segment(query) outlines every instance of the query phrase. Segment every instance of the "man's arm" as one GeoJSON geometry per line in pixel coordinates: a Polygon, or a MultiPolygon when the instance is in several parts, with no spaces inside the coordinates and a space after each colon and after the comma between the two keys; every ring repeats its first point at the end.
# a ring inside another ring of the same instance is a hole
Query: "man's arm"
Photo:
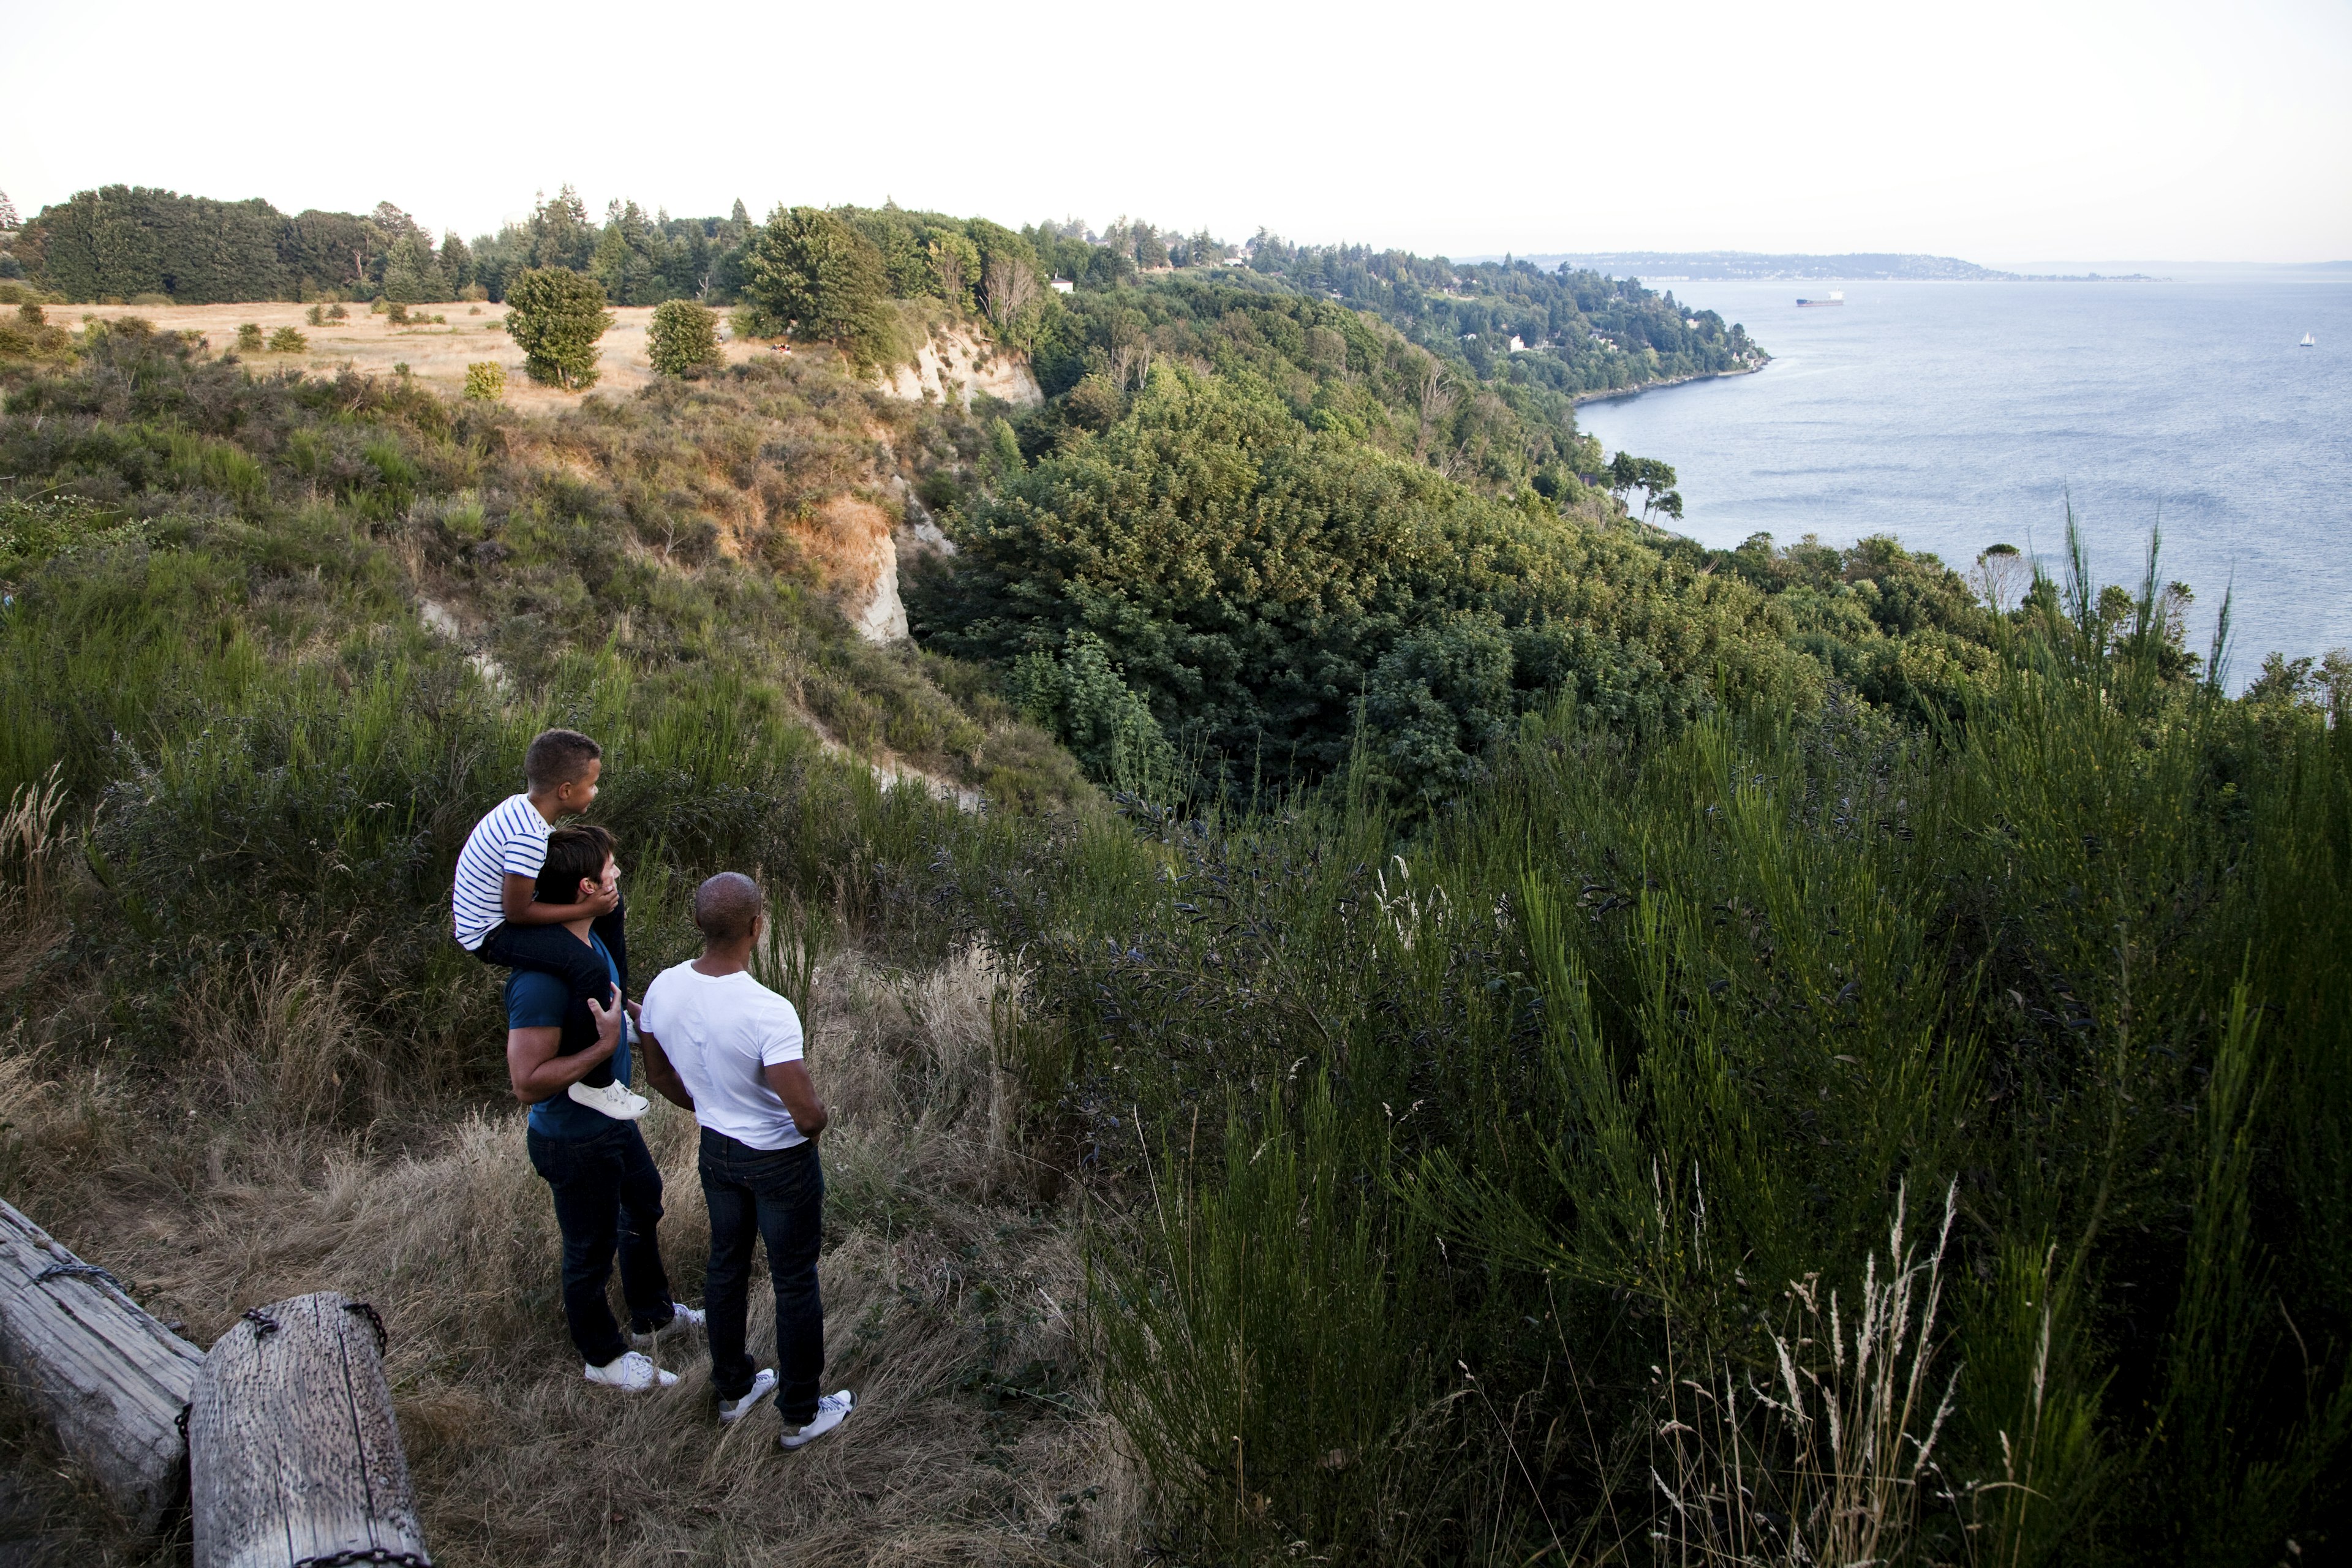
{"type": "Polygon", "coordinates": [[[692,1098],[656,1037],[644,1032],[641,1026],[636,1038],[645,1050],[643,1057],[648,1085],[666,1099],[681,1109],[690,1112],[696,1109],[692,1098]]]}
{"type": "Polygon", "coordinates": [[[801,1134],[814,1140],[825,1128],[829,1121],[828,1110],[818,1097],[803,1061],[796,1060],[763,1066],[766,1083],[784,1103],[801,1134]]]}
{"type": "Polygon", "coordinates": [[[599,888],[593,897],[574,904],[548,904],[536,900],[536,878],[508,872],[503,874],[501,890],[502,915],[506,922],[520,925],[561,924],[583,918],[601,917],[618,906],[618,888],[599,888]]]}
{"type": "Polygon", "coordinates": [[[528,1106],[556,1097],[613,1055],[620,1040],[622,1008],[616,1005],[608,1009],[591,1000],[586,1005],[599,1029],[597,1043],[573,1056],[558,1056],[562,1032],[559,1025],[509,1029],[507,1055],[511,1087],[518,1101],[528,1106]]]}

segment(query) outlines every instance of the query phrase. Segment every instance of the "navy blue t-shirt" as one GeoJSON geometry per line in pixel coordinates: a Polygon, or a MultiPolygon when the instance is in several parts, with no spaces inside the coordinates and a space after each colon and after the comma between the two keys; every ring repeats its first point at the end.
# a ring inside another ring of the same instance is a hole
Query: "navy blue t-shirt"
{"type": "MultiPolygon", "coordinates": [[[[572,999],[568,984],[557,975],[519,969],[510,973],[505,987],[509,1028],[560,1027],[572,999]]],[[[614,1120],[573,1100],[561,1092],[529,1108],[529,1126],[534,1131],[551,1137],[579,1137],[612,1130],[614,1120]]],[[[630,1030],[625,1016],[622,1039],[610,1060],[615,1082],[626,1086],[632,1075],[630,1030]]],[[[618,971],[604,943],[592,933],[588,941],[605,963],[614,987],[619,985],[618,971]]]]}

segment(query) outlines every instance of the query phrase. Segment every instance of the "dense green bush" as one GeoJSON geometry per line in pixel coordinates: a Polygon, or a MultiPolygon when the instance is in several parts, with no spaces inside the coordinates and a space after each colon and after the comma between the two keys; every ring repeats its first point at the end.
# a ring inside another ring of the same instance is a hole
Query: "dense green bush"
{"type": "Polygon", "coordinates": [[[256,353],[263,352],[265,347],[265,335],[259,324],[247,322],[238,326],[236,334],[236,348],[241,353],[256,353]]]}
{"type": "Polygon", "coordinates": [[[505,329],[525,351],[527,372],[534,381],[575,391],[592,388],[598,377],[596,343],[616,320],[606,308],[604,289],[593,279],[558,268],[524,271],[508,283],[505,329]]]}
{"type": "Polygon", "coordinates": [[[268,342],[268,351],[273,353],[306,353],[309,346],[308,338],[296,328],[287,325],[271,333],[268,342]]]}
{"type": "Polygon", "coordinates": [[[504,367],[494,362],[478,362],[467,364],[463,395],[470,400],[494,402],[503,397],[507,379],[504,367]]]}
{"type": "Polygon", "coordinates": [[[688,300],[671,300],[656,307],[648,332],[649,357],[656,373],[678,377],[692,370],[712,368],[724,363],[719,342],[717,312],[688,300]]]}

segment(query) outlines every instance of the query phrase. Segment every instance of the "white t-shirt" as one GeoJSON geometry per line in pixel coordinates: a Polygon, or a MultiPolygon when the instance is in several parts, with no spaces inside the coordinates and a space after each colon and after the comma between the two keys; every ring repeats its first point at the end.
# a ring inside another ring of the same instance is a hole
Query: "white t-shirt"
{"type": "Polygon", "coordinates": [[[458,942],[469,951],[478,949],[486,936],[504,921],[503,877],[508,874],[536,878],[544,864],[551,827],[526,795],[519,794],[508,798],[476,824],[457,860],[453,898],[454,930],[458,942]]]}
{"type": "Polygon", "coordinates": [[[694,1100],[698,1123],[758,1151],[782,1150],[806,1142],[782,1101],[765,1081],[764,1067],[803,1059],[804,1036],[793,1005],[742,971],[717,978],[703,974],[689,961],[662,972],[648,987],[641,1003],[640,1031],[658,1042],[694,1100]]]}

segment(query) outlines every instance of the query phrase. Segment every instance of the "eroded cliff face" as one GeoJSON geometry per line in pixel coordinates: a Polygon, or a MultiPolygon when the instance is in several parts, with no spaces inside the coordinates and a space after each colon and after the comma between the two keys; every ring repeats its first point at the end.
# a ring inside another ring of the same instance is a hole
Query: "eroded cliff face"
{"type": "Polygon", "coordinates": [[[910,400],[930,397],[969,405],[975,395],[988,395],[1022,408],[1041,405],[1044,395],[1024,354],[992,342],[966,327],[934,327],[929,341],[919,349],[914,366],[900,363],[885,372],[884,387],[894,395],[910,400]]]}

